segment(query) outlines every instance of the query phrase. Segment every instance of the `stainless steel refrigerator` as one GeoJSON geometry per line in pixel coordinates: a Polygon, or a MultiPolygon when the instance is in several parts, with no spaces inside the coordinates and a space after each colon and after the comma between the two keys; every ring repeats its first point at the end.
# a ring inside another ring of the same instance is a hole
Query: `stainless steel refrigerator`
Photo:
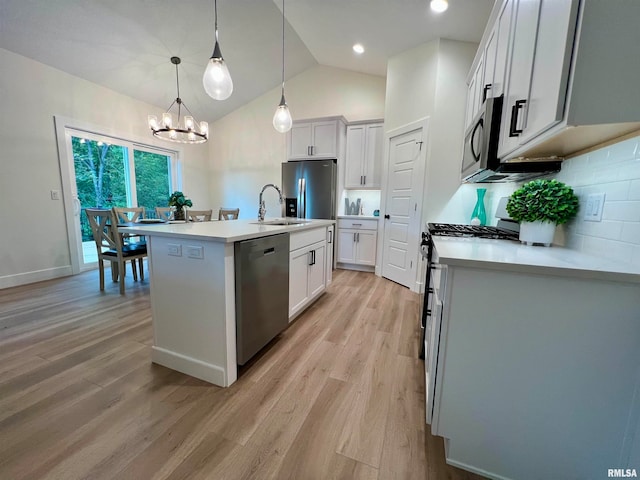
{"type": "Polygon", "coordinates": [[[337,164],[335,159],[328,160],[312,160],[290,161],[282,164],[282,182],[283,194],[286,200],[285,209],[286,216],[299,218],[320,219],[335,219],[336,210],[337,164]]]}

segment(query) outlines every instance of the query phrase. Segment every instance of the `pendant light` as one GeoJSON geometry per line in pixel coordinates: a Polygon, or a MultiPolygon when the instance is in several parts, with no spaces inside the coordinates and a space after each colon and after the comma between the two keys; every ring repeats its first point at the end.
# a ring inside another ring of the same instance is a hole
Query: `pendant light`
{"type": "Polygon", "coordinates": [[[216,100],[225,100],[232,94],[233,88],[233,83],[227,66],[222,56],[218,40],[217,11],[217,0],[214,0],[215,34],[215,43],[213,52],[205,70],[203,77],[203,85],[206,92],[209,96],[216,100]]]}
{"type": "Polygon", "coordinates": [[[284,89],[285,83],[285,55],[284,50],[285,46],[284,39],[285,19],[284,4],[284,0],[283,0],[282,9],[282,90],[281,99],[273,118],[273,125],[276,130],[281,133],[285,133],[291,129],[292,125],[292,118],[285,99],[284,89]]]}
{"type": "Polygon", "coordinates": [[[192,114],[180,97],[178,67],[181,62],[180,57],[171,57],[171,63],[175,65],[176,71],[177,97],[162,116],[162,121],[158,124],[158,119],[156,115],[148,115],[148,124],[154,136],[166,140],[179,143],[190,143],[194,144],[207,142],[208,136],[208,123],[204,121],[197,123],[192,114]],[[171,112],[172,107],[177,104],[177,117],[175,125],[171,112]],[[183,106],[189,114],[184,116],[184,121],[181,125],[181,110],[183,106]]]}

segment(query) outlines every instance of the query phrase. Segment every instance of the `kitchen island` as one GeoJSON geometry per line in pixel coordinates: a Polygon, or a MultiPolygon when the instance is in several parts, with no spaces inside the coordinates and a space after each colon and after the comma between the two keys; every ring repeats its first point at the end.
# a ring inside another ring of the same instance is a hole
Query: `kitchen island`
{"type": "MultiPolygon", "coordinates": [[[[289,234],[292,254],[313,245],[326,249],[327,229],[336,222],[332,220],[301,220],[297,223],[282,225],[287,221],[268,219],[263,223],[252,220],[221,221],[158,225],[143,225],[119,229],[123,232],[147,236],[147,244],[154,343],[151,361],[220,386],[229,386],[237,380],[236,345],[235,267],[234,244],[238,242],[285,233],[289,234]]],[[[296,311],[298,313],[324,291],[326,280],[325,264],[317,263],[321,269],[315,276],[321,283],[296,311]]],[[[301,283],[300,279],[291,277],[290,282],[301,283]]]]}
{"type": "Polygon", "coordinates": [[[613,262],[562,247],[532,247],[509,241],[472,238],[436,238],[434,242],[432,281],[434,291],[429,351],[432,361],[427,363],[427,404],[432,407],[430,420],[432,433],[444,437],[447,463],[493,478],[508,479],[567,478],[606,478],[609,468],[638,468],[640,437],[640,271],[637,266],[613,262]]]}

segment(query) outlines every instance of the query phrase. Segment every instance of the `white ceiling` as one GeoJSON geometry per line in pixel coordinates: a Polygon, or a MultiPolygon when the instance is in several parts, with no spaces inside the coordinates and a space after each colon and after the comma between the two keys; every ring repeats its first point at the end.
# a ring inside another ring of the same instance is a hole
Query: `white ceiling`
{"type": "MultiPolygon", "coordinates": [[[[175,68],[168,59],[174,55],[183,58],[179,69],[181,98],[198,119],[212,122],[280,84],[281,68],[281,0],[218,0],[218,21],[220,45],[234,82],[234,90],[230,99],[220,102],[210,99],[202,88],[201,77],[213,47],[213,0],[0,0],[0,47],[14,52],[164,109],[175,99],[175,68]]],[[[286,77],[290,78],[318,63],[383,76],[390,56],[438,37],[479,42],[495,0],[449,0],[450,9],[438,16],[430,11],[427,0],[286,0],[286,77]],[[367,51],[360,57],[354,55],[350,47],[356,42],[362,43],[367,51]]]]}

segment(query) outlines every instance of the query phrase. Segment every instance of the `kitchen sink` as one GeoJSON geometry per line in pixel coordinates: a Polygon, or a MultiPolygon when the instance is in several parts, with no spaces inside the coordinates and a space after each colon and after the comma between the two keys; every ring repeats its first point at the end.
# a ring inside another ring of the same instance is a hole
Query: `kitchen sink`
{"type": "Polygon", "coordinates": [[[278,226],[297,225],[305,224],[311,222],[308,220],[303,220],[295,218],[291,218],[289,219],[285,218],[282,219],[267,220],[263,222],[252,222],[253,224],[272,225],[278,226]]]}

